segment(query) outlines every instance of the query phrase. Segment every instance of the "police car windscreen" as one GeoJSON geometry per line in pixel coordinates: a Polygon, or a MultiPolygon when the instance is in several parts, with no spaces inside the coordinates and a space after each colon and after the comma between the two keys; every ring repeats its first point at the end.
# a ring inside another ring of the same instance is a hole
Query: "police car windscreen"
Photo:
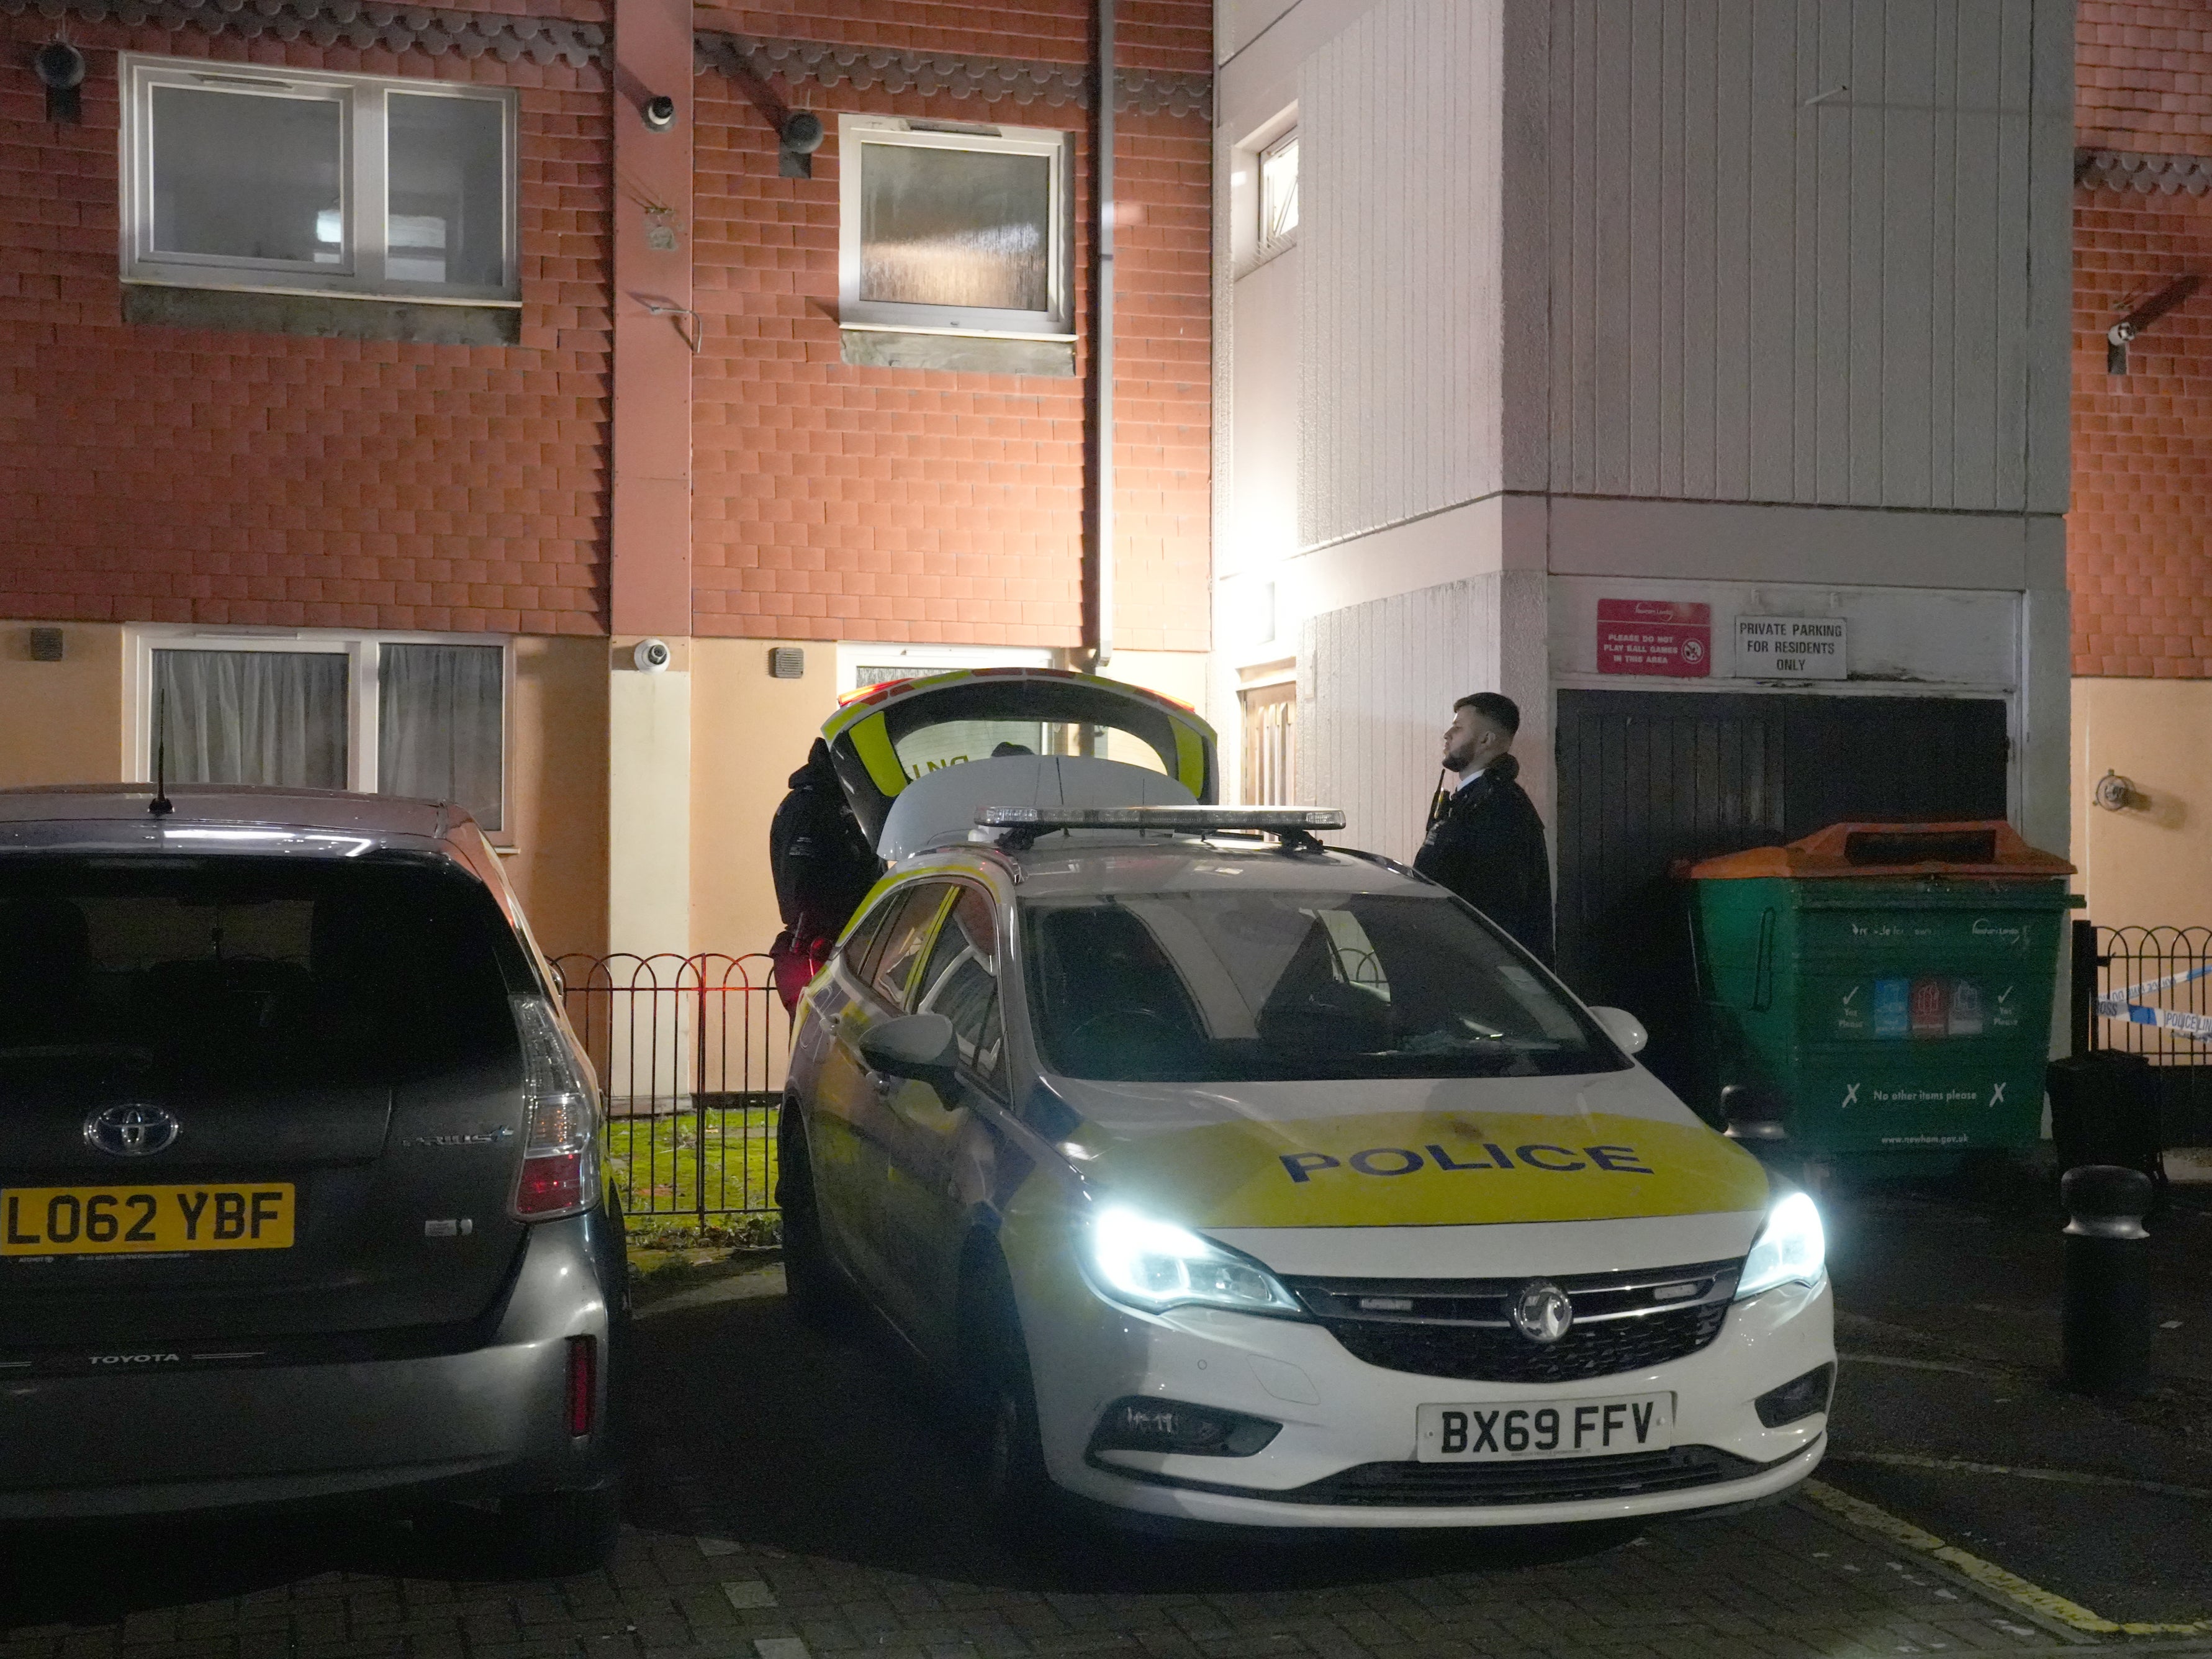
{"type": "Polygon", "coordinates": [[[1569,1074],[1620,1069],[1629,1062],[1505,945],[1448,900],[1431,896],[1209,890],[1029,901],[1022,904],[1034,1028],[1048,1068],[1066,1076],[1103,1081],[1215,1081],[1569,1074]]]}

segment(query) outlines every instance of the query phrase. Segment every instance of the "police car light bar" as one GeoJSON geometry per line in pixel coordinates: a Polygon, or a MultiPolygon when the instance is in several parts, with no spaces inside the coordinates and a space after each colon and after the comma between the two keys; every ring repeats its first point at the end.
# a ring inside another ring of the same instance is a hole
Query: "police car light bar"
{"type": "Polygon", "coordinates": [[[979,826],[1004,831],[1007,841],[1018,849],[1044,833],[1077,830],[1127,829],[1200,835],[1223,830],[1273,834],[1290,844],[1315,846],[1312,831],[1341,830],[1346,822],[1341,809],[1293,807],[1247,807],[1192,805],[1134,806],[988,806],[978,809],[975,820],[979,826]]]}

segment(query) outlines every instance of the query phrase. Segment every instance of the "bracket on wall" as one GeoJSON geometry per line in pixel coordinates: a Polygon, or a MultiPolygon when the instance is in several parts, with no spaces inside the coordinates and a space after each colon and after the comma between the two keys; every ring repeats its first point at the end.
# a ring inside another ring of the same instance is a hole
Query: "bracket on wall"
{"type": "Polygon", "coordinates": [[[2107,374],[2121,377],[2128,374],[2130,343],[2158,320],[2191,297],[2205,280],[2202,274],[2192,273],[2179,276],[2112,326],[2107,334],[2107,374]]]}
{"type": "Polygon", "coordinates": [[[650,316],[671,316],[674,328],[695,357],[701,353],[703,344],[703,320],[696,311],[664,296],[645,295],[633,292],[630,295],[650,316]],[[690,319],[690,327],[686,330],[684,319],[690,319]]]}

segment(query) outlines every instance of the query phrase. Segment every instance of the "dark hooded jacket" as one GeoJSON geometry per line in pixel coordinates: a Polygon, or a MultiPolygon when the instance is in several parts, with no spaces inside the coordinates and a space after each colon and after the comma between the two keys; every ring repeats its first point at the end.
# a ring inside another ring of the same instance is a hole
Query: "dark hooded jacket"
{"type": "Polygon", "coordinates": [[[1543,827],[1534,807],[1517,781],[1518,763],[1510,754],[1488,765],[1477,779],[1440,803],[1432,813],[1427,836],[1414,861],[1417,871],[1468,901],[1548,966],[1553,957],[1553,919],[1549,862],[1543,827]]]}
{"type": "Polygon", "coordinates": [[[805,764],[789,777],[789,792],[771,820],[769,852],[773,879],[781,918],[794,939],[802,942],[838,935],[879,875],[880,865],[852,817],[835,775],[826,743],[817,738],[805,764]]]}

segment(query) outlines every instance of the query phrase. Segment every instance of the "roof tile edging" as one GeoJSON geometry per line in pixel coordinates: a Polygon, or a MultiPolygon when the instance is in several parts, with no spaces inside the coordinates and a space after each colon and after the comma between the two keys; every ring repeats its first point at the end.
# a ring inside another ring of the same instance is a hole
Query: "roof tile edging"
{"type": "Polygon", "coordinates": [[[2131,189],[2142,193],[2203,195],[2212,185],[2212,157],[2163,154],[2143,154],[2084,149],[2075,151],[2075,179],[2077,185],[2088,188],[2131,189]]]}
{"type": "MultiPolygon", "coordinates": [[[[1088,65],[927,52],[794,40],[763,39],[709,30],[695,31],[695,64],[698,72],[747,73],[760,79],[778,74],[788,81],[811,80],[829,88],[848,82],[863,90],[880,86],[888,92],[943,93],[988,103],[1008,98],[1023,105],[1041,100],[1048,105],[1089,107],[1091,75],[1088,65]]],[[[1212,116],[1212,78],[1207,74],[1177,74],[1144,69],[1116,68],[1115,108],[1149,114],[1212,116]]]]}
{"type": "Polygon", "coordinates": [[[527,56],[542,65],[561,58],[575,68],[608,61],[607,32],[603,25],[566,19],[452,10],[374,0],[0,0],[0,15],[118,22],[131,27],[149,23],[173,32],[190,27],[254,39],[267,34],[285,41],[304,39],[319,46],[343,45],[363,50],[382,46],[395,52],[417,48],[434,57],[456,51],[470,59],[489,53],[507,63],[527,56]]]}

